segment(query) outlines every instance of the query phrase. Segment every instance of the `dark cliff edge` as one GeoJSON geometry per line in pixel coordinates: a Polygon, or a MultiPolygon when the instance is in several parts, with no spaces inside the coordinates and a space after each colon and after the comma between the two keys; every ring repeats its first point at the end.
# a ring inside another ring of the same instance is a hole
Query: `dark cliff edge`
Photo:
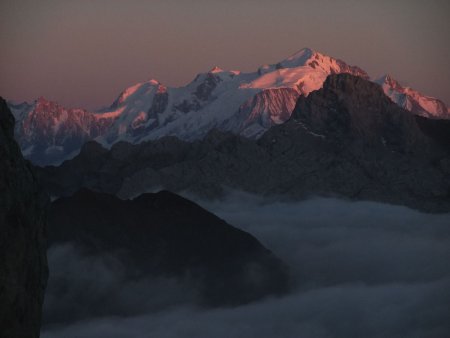
{"type": "Polygon", "coordinates": [[[14,139],[14,119],[4,99],[0,97],[0,232],[0,337],[10,338],[21,337],[26,338],[39,337],[42,307],[48,274],[46,254],[46,232],[48,197],[40,187],[30,164],[23,159],[19,147],[14,139]]]}

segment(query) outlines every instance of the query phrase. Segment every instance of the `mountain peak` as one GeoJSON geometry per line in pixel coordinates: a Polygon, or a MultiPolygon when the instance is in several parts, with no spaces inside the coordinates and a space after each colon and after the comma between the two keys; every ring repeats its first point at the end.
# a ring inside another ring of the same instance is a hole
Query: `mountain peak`
{"type": "Polygon", "coordinates": [[[415,122],[414,116],[391,101],[384,93],[381,87],[375,83],[354,75],[344,73],[329,75],[321,89],[312,93],[307,97],[300,97],[292,115],[292,119],[300,122],[312,131],[317,134],[338,138],[340,143],[351,142],[357,139],[367,144],[388,146],[394,149],[404,151],[414,150],[414,145],[418,142],[422,144],[426,143],[415,122]]]}
{"type": "Polygon", "coordinates": [[[37,104],[42,103],[46,103],[53,102],[49,100],[43,96],[39,96],[35,101],[37,104]]]}
{"type": "Polygon", "coordinates": [[[61,107],[57,102],[49,100],[46,98],[42,96],[39,96],[35,101],[34,107],[35,105],[36,110],[40,111],[44,111],[50,109],[58,109],[61,107]]]}
{"type": "Polygon", "coordinates": [[[375,81],[377,83],[381,85],[386,84],[393,88],[402,88],[402,87],[398,81],[393,78],[391,74],[387,73],[375,81]]]}
{"type": "Polygon", "coordinates": [[[388,73],[386,74],[382,77],[385,81],[391,81],[395,79],[391,76],[392,75],[388,73]]]}
{"type": "Polygon", "coordinates": [[[343,95],[357,102],[356,106],[367,106],[372,104],[377,105],[381,100],[385,104],[392,103],[385,95],[380,86],[364,78],[348,73],[342,73],[338,74],[330,74],[325,81],[322,88],[312,94],[311,101],[316,96],[323,95],[328,98],[332,97],[338,99],[343,95]]]}
{"type": "Polygon", "coordinates": [[[350,73],[364,78],[369,79],[368,75],[365,71],[358,67],[349,65],[343,61],[329,56],[313,50],[309,48],[303,48],[286,59],[280,62],[275,67],[279,69],[286,68],[290,68],[307,67],[311,68],[315,71],[317,70],[328,74],[343,73],[350,73]]]}
{"type": "Polygon", "coordinates": [[[290,68],[294,67],[305,66],[306,65],[308,60],[312,58],[316,53],[316,52],[309,48],[303,48],[293,54],[284,60],[279,63],[282,66],[286,68],[290,68]]]}
{"type": "Polygon", "coordinates": [[[211,73],[220,73],[224,71],[224,70],[217,66],[215,66],[208,72],[211,73]]]}
{"type": "Polygon", "coordinates": [[[294,59],[309,58],[315,54],[316,52],[310,48],[306,47],[299,50],[286,59],[289,59],[287,60],[294,59]]]}
{"type": "Polygon", "coordinates": [[[160,84],[161,83],[157,80],[153,78],[147,81],[147,83],[151,85],[155,85],[156,86],[160,84]]]}

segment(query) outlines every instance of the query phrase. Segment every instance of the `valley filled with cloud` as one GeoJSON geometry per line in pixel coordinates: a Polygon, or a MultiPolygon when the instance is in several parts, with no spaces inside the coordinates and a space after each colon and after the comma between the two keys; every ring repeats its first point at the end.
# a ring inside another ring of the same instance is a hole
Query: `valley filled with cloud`
{"type": "Polygon", "coordinates": [[[450,297],[450,214],[426,214],[403,207],[371,202],[353,202],[335,199],[315,198],[300,202],[279,202],[242,193],[231,192],[223,201],[195,201],[233,225],[252,234],[290,266],[292,278],[292,291],[283,297],[271,297],[242,306],[223,308],[204,308],[196,304],[196,286],[185,281],[144,276],[131,280],[125,277],[120,257],[112,256],[93,257],[83,250],[69,245],[51,248],[48,255],[51,274],[44,309],[45,322],[42,337],[200,337],[362,337],[444,337],[450,329],[448,322],[450,297]]]}

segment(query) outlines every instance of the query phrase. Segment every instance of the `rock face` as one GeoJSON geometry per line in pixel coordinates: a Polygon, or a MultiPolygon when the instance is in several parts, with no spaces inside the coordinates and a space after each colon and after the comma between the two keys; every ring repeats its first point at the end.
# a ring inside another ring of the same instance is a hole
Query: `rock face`
{"type": "Polygon", "coordinates": [[[45,237],[47,197],[39,187],[31,166],[23,158],[18,145],[14,139],[14,118],[4,100],[0,97],[0,232],[0,337],[39,337],[41,318],[41,312],[48,271],[46,257],[46,244],[45,237]]]}
{"type": "Polygon", "coordinates": [[[214,306],[221,305],[236,305],[255,300],[267,295],[281,294],[287,291],[289,282],[287,271],[283,263],[264,247],[251,235],[232,226],[190,201],[172,193],[165,191],[154,194],[144,194],[132,200],[122,200],[112,195],[97,193],[87,190],[81,190],[71,197],[58,199],[52,203],[49,221],[49,245],[70,243],[83,248],[92,254],[119,253],[128,275],[165,276],[189,277],[198,287],[202,304],[214,306]]]}
{"type": "Polygon", "coordinates": [[[445,132],[447,124],[437,120],[431,123],[416,117],[392,102],[383,92],[380,86],[356,76],[346,74],[330,75],[321,89],[312,93],[307,97],[300,96],[291,119],[285,123],[273,127],[257,141],[227,133],[212,130],[204,140],[190,143],[170,137],[137,145],[122,142],[114,145],[109,152],[96,143],[88,143],[77,158],[63,163],[60,167],[49,167],[39,170],[45,183],[53,195],[70,195],[81,187],[114,194],[127,198],[137,196],[141,193],[163,188],[172,191],[190,191],[203,196],[219,197],[227,187],[264,195],[280,195],[290,198],[298,199],[313,195],[332,196],[380,201],[408,206],[429,211],[450,211],[450,175],[449,156],[445,132]],[[436,130],[440,130],[440,137],[434,136],[436,130]]]}

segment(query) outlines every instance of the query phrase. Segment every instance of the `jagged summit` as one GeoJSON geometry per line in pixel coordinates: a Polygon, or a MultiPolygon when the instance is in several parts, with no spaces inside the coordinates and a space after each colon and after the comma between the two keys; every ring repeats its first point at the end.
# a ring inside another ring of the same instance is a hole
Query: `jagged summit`
{"type": "Polygon", "coordinates": [[[293,54],[289,57],[279,63],[282,66],[288,68],[296,67],[301,66],[305,66],[308,60],[316,54],[317,54],[315,51],[309,48],[303,48],[293,54]]]}
{"type": "Polygon", "coordinates": [[[389,82],[393,81],[397,82],[390,73],[387,73],[385,74],[378,79],[374,81],[377,82],[381,82],[379,81],[385,82],[389,82]]]}
{"type": "Polygon", "coordinates": [[[48,99],[43,96],[41,96],[37,98],[34,103],[35,106],[41,109],[49,108],[54,109],[58,109],[60,106],[58,102],[51,100],[48,99]]]}
{"type": "Polygon", "coordinates": [[[276,64],[276,68],[286,68],[309,67],[315,70],[324,72],[328,74],[341,73],[349,73],[360,76],[369,80],[368,74],[360,68],[355,66],[350,66],[343,61],[329,56],[313,50],[309,48],[303,48],[286,59],[276,64]]]}
{"type": "Polygon", "coordinates": [[[375,80],[374,82],[379,84],[381,85],[385,84],[391,87],[392,88],[396,88],[403,89],[403,88],[398,81],[394,79],[394,77],[390,74],[388,73],[384,75],[375,80]]]}
{"type": "Polygon", "coordinates": [[[49,102],[51,101],[47,99],[43,96],[40,96],[34,101],[38,103],[45,102],[49,102]]]}
{"type": "Polygon", "coordinates": [[[215,66],[208,72],[211,73],[220,73],[224,71],[223,69],[217,66],[215,66]]]}
{"type": "Polygon", "coordinates": [[[155,86],[160,84],[161,83],[157,80],[152,78],[153,79],[148,80],[147,83],[149,83],[151,85],[155,85],[155,86]]]}

